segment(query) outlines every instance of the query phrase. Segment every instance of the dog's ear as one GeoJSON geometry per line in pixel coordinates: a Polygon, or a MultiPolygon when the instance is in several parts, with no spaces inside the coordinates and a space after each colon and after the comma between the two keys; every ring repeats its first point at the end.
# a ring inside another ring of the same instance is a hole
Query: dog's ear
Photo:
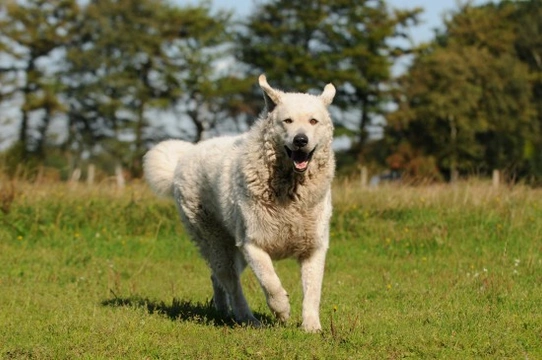
{"type": "Polygon", "coordinates": [[[259,84],[263,91],[265,101],[268,112],[272,112],[276,106],[280,103],[281,92],[272,88],[268,83],[266,78],[264,74],[259,75],[259,84]]]}
{"type": "Polygon", "coordinates": [[[334,86],[330,83],[325,86],[324,90],[320,96],[320,97],[325,105],[328,106],[331,104],[336,93],[336,90],[334,86]]]}

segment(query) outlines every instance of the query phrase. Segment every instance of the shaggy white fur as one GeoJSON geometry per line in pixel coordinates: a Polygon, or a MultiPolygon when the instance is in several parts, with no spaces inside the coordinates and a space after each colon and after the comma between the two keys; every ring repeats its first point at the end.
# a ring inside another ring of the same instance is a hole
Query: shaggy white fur
{"type": "Polygon", "coordinates": [[[237,322],[258,326],[259,322],[251,312],[242,291],[240,275],[248,263],[259,281],[271,310],[283,322],[291,316],[288,297],[273,267],[272,260],[293,257],[299,261],[301,268],[303,295],[302,328],[311,332],[320,330],[319,308],[325,259],[329,241],[329,221],[331,214],[331,182],[334,175],[335,163],[332,147],[333,126],[327,109],[336,93],[333,85],[328,84],[320,96],[298,93],[287,93],[271,88],[264,75],[258,79],[266,101],[266,110],[249,131],[241,135],[232,137],[218,137],[195,144],[174,140],[164,141],[153,148],[144,157],[145,176],[151,187],[160,195],[173,195],[185,226],[211,268],[215,308],[224,313],[232,312],[237,322]]]}

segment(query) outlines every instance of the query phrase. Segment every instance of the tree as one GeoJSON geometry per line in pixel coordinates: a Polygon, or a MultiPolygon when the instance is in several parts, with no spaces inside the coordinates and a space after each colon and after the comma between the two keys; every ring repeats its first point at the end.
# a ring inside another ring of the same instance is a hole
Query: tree
{"type": "Polygon", "coordinates": [[[2,75],[10,80],[11,85],[2,89],[2,100],[16,101],[18,96],[22,97],[21,112],[21,121],[18,138],[19,146],[23,159],[27,159],[31,153],[43,158],[47,130],[54,114],[62,110],[61,102],[58,98],[58,89],[62,85],[58,83],[56,74],[59,69],[52,65],[58,60],[62,51],[71,43],[72,39],[74,20],[80,10],[75,0],[29,0],[27,1],[9,1],[0,6],[0,12],[4,15],[0,19],[0,51],[4,57],[4,63],[10,64],[1,68],[2,75]],[[32,128],[30,124],[31,115],[39,118],[38,125],[32,128]]]}
{"type": "MultiPolygon", "coordinates": [[[[408,163],[420,163],[424,158],[436,166],[437,170],[453,180],[459,173],[478,172],[487,173],[495,168],[521,172],[525,164],[524,146],[533,139],[533,120],[534,110],[531,95],[531,76],[527,67],[516,57],[514,23],[510,20],[515,8],[505,3],[501,5],[464,6],[446,22],[446,31],[439,34],[426,52],[417,56],[409,70],[399,81],[396,96],[397,110],[388,116],[387,137],[394,147],[390,158],[401,159],[403,169],[417,170],[408,163]],[[408,143],[410,149],[416,149],[414,158],[400,152],[406,148],[404,143],[408,143]]],[[[425,175],[418,172],[410,175],[425,175]]]]}
{"type": "Polygon", "coordinates": [[[79,146],[80,150],[92,153],[106,151],[112,154],[118,162],[126,163],[137,174],[140,170],[139,159],[144,151],[145,131],[149,129],[146,114],[150,106],[170,97],[178,95],[178,83],[175,79],[173,73],[176,69],[166,54],[165,42],[178,38],[181,28],[173,15],[176,13],[162,2],[127,0],[94,0],[85,9],[85,17],[81,21],[81,29],[78,35],[78,46],[71,48],[68,54],[69,65],[65,74],[70,87],[67,93],[69,103],[70,137],[71,146],[79,146]]]}
{"type": "Polygon", "coordinates": [[[517,54],[520,60],[528,65],[531,74],[532,90],[532,98],[536,111],[536,120],[533,126],[534,139],[531,143],[527,143],[525,150],[529,165],[529,171],[532,175],[542,179],[542,2],[538,0],[530,0],[515,4],[517,10],[514,14],[512,19],[515,25],[515,32],[517,35],[515,43],[517,54]]]}
{"type": "MultiPolygon", "coordinates": [[[[165,135],[156,134],[157,123],[150,120],[160,115],[160,110],[170,109],[181,101],[206,99],[209,93],[205,91],[210,87],[212,62],[216,56],[212,47],[220,45],[223,40],[222,33],[228,20],[226,16],[211,16],[209,7],[174,7],[163,1],[139,0],[94,0],[86,8],[79,39],[80,44],[68,53],[69,65],[66,74],[70,87],[68,95],[70,110],[69,115],[71,132],[70,141],[90,152],[109,151],[120,161],[128,165],[135,177],[141,174],[141,158],[150,142],[165,135]]],[[[201,118],[195,118],[194,122],[198,125],[201,118]]]]}
{"type": "Polygon", "coordinates": [[[237,117],[246,114],[247,110],[244,104],[242,93],[247,92],[253,84],[253,80],[243,79],[235,75],[231,68],[235,67],[231,54],[230,13],[220,12],[212,14],[210,8],[205,6],[187,8],[185,18],[190,20],[193,24],[187,36],[177,40],[173,47],[178,54],[176,58],[181,59],[182,69],[177,76],[180,87],[185,91],[174,101],[176,111],[182,119],[190,119],[192,129],[184,127],[181,135],[188,140],[197,142],[212,134],[235,129],[238,124],[237,117]]]}
{"type": "Polygon", "coordinates": [[[411,51],[392,44],[392,40],[407,37],[404,30],[416,22],[420,9],[391,11],[382,0],[355,1],[351,0],[321,0],[309,2],[298,0],[272,0],[259,6],[249,18],[237,41],[239,60],[248,65],[251,77],[263,71],[274,81],[289,89],[305,91],[321,88],[328,82],[333,82],[337,89],[337,95],[333,104],[349,115],[357,114],[355,121],[348,121],[352,116],[343,116],[337,125],[343,129],[347,129],[355,135],[353,151],[360,156],[368,136],[368,126],[385,111],[387,96],[386,84],[391,78],[391,67],[393,60],[411,51]]]}

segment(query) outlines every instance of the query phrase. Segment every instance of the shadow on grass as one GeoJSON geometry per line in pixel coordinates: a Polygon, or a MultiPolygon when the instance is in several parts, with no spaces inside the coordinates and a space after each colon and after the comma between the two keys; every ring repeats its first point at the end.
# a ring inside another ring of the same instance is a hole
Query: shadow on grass
{"type": "MultiPolygon", "coordinates": [[[[101,302],[101,306],[117,307],[144,308],[150,314],[159,314],[167,317],[173,321],[182,321],[220,327],[226,326],[231,327],[241,326],[232,317],[221,314],[213,306],[212,301],[208,301],[207,303],[193,302],[189,300],[182,300],[175,298],[169,304],[162,301],[155,301],[145,298],[137,296],[123,297],[116,297],[101,302]]],[[[273,324],[275,320],[267,315],[255,312],[254,316],[265,326],[273,324]]]]}

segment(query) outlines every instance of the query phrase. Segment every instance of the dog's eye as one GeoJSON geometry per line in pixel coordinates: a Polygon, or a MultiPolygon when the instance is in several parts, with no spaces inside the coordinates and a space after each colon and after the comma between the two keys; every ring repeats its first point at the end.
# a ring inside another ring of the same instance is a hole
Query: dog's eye
{"type": "Polygon", "coordinates": [[[288,118],[284,120],[284,123],[289,124],[290,124],[294,121],[292,119],[288,118]]]}
{"type": "Polygon", "coordinates": [[[318,122],[318,120],[317,120],[313,118],[309,121],[311,125],[316,125],[318,122]]]}

